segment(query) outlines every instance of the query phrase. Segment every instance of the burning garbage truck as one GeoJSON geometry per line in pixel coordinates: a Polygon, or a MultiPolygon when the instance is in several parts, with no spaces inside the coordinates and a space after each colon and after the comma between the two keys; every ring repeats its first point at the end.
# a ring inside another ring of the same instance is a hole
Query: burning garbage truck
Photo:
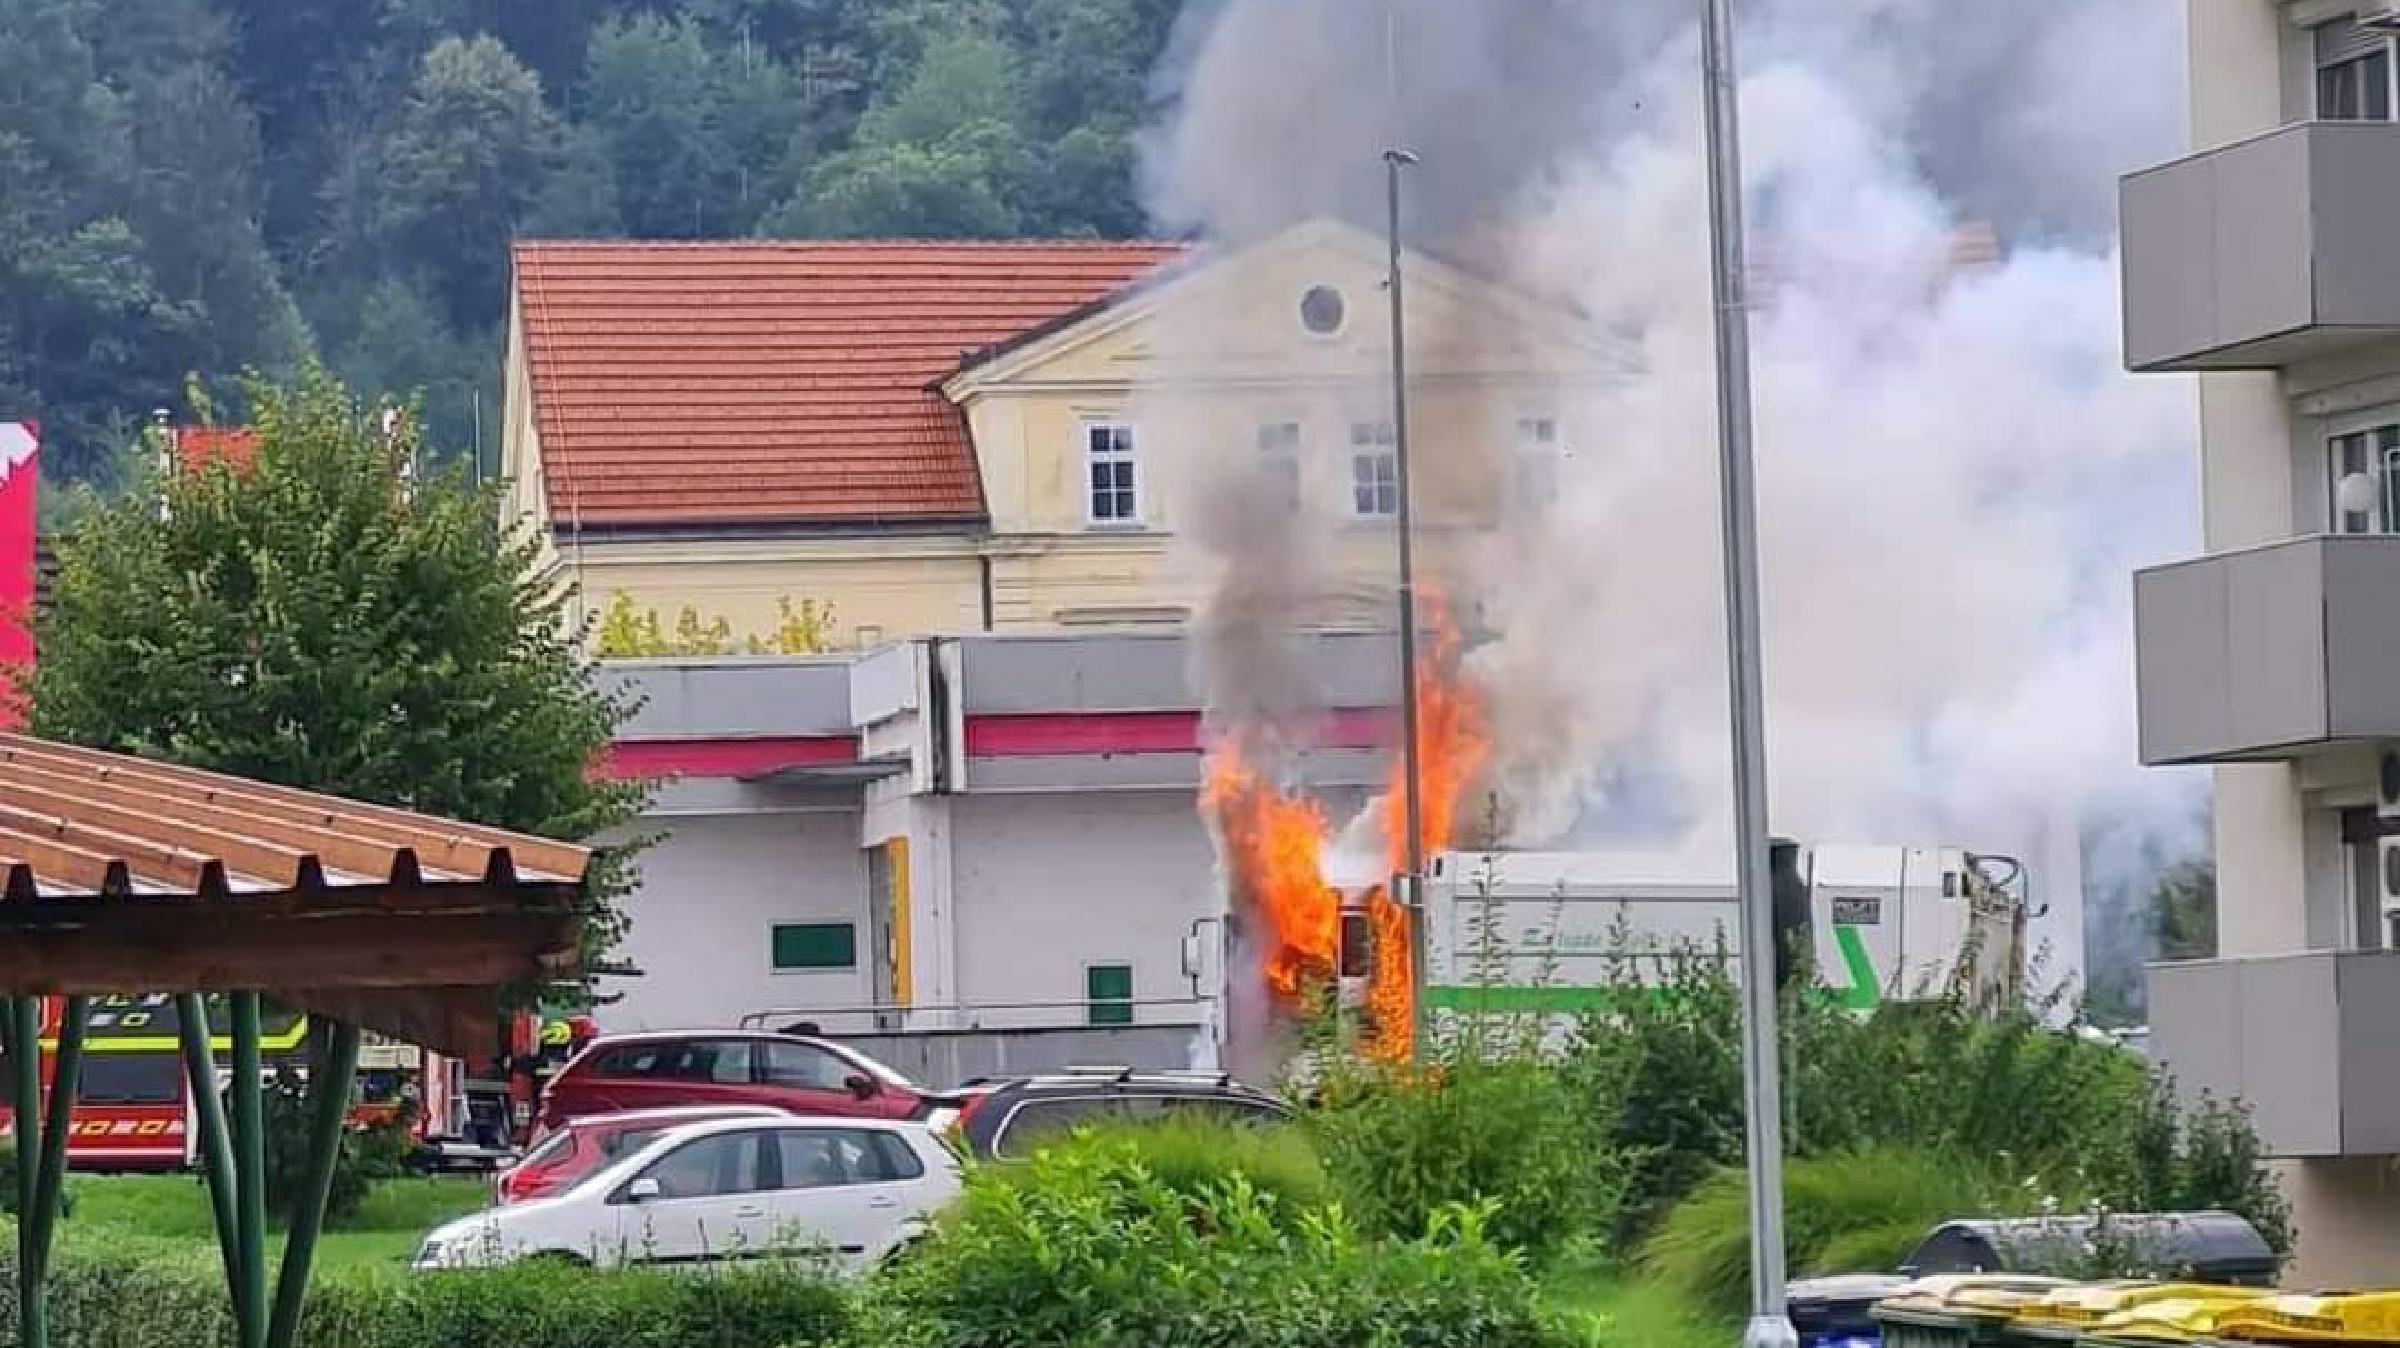
{"type": "MultiPolygon", "coordinates": [[[[1419,827],[1425,870],[1413,909],[1391,879],[1407,871],[1401,754],[1383,793],[1347,824],[1336,825],[1324,805],[1273,775],[1274,747],[1238,733],[1221,737],[1212,753],[1201,803],[1214,824],[1229,905],[1222,950],[1203,963],[1222,972],[1221,1061],[1241,1073],[1266,1076],[1291,1064],[1311,1020],[1331,1016],[1344,1039],[1371,1057],[1400,1062],[1413,1054],[1415,1036],[1475,1013],[1531,1016],[1562,1024],[1630,990],[1669,984],[1690,961],[1714,961],[1734,976],[1745,953],[1731,857],[1623,850],[1562,852],[1463,850],[1462,812],[1483,786],[1490,745],[1482,694],[1461,665],[1456,634],[1439,621],[1418,669],[1419,827]],[[1422,920],[1423,979],[1413,968],[1422,920]]],[[[1780,839],[1771,849],[1779,979],[1811,978],[1843,1005],[1865,1013],[1884,1001],[1958,997],[1993,1012],[2025,1003],[2029,877],[2017,859],[1950,846],[1812,844],[1780,839]]]]}

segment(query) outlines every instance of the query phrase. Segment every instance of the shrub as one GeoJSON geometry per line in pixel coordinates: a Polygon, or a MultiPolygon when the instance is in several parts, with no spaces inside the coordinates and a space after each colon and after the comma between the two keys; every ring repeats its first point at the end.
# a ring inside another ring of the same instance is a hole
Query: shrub
{"type": "MultiPolygon", "coordinates": [[[[287,1213],[303,1185],[310,1143],[311,1113],[302,1079],[289,1064],[277,1066],[263,1092],[262,1115],[265,1126],[265,1193],[270,1212],[287,1213]]],[[[362,1161],[358,1139],[346,1129],[334,1169],[327,1209],[328,1218],[338,1219],[354,1214],[365,1199],[373,1181],[362,1161]]]]}
{"type": "Polygon", "coordinates": [[[1169,1182],[1148,1164],[1138,1139],[1118,1133],[1081,1136],[1050,1147],[1022,1164],[981,1168],[969,1176],[966,1195],[920,1252],[882,1276],[862,1341],[902,1348],[1051,1348],[1313,1348],[1360,1344],[1407,1348],[1538,1348],[1563,1341],[1519,1261],[1490,1240],[1478,1212],[1445,1209],[1417,1239],[1384,1244],[1367,1239],[1339,1206],[1299,1205],[1237,1173],[1169,1182]]]}
{"type": "Polygon", "coordinates": [[[1081,1149],[1122,1145],[1131,1148],[1151,1177],[1174,1192],[1194,1201],[1237,1178],[1275,1201],[1282,1210],[1296,1212],[1329,1205],[1339,1194],[1304,1128],[1213,1119],[1194,1111],[1179,1111],[1151,1121],[1110,1123],[1088,1126],[1052,1144],[1081,1149]]]}
{"type": "Polygon", "coordinates": [[[1361,1068],[1329,1078],[1310,1126],[1345,1202],[1364,1230],[1379,1236],[1407,1238],[1424,1234],[1439,1214],[1462,1205],[1483,1206],[1491,1239],[1545,1260],[1615,1207],[1619,1176],[1616,1155],[1559,1068],[1522,1057],[1489,1062],[1458,1052],[1425,1070],[1361,1068]]]}
{"type": "MultiPolygon", "coordinates": [[[[2212,1104],[2186,1110],[2145,1063],[2115,1045],[2050,1027],[2029,1011],[1988,1019],[1956,1000],[1890,1001],[1861,1017],[1809,987],[1784,998],[1787,1152],[1799,1159],[1893,1149],[1974,1159],[1979,1176],[2071,1207],[2095,1202],[2117,1211],[2233,1210],[2251,1219],[2279,1253],[2290,1248],[2289,1215],[2243,1112],[2212,1104]]],[[[1569,1054],[1569,1074],[1587,1112],[1604,1121],[1604,1143],[1623,1165],[1622,1199],[1605,1226],[1620,1250],[1634,1247],[1715,1170],[1743,1162],[1739,994],[1722,960],[1683,958],[1661,962],[1671,972],[1660,989],[1611,999],[1610,1009],[1585,1018],[1569,1054]]]]}
{"type": "MultiPolygon", "coordinates": [[[[2026,1202],[1970,1163],[1932,1152],[1885,1148],[1795,1161],[1785,1171],[1786,1254],[1794,1277],[1893,1269],[1938,1223],[1958,1217],[1995,1214],[2026,1202]]],[[[1732,1315],[1744,1305],[1749,1281],[1750,1229],[1745,1172],[1738,1167],[1717,1170],[1688,1198],[1676,1206],[1642,1251],[1644,1272],[1689,1303],[1732,1315]]]]}
{"type": "MultiPolygon", "coordinates": [[[[1740,1163],[1744,1145],[1740,1051],[1741,1005],[1737,989],[1717,960],[1673,958],[1652,967],[1658,989],[1612,999],[1608,1009],[1585,1017],[1570,1050],[1566,1076],[1577,1097],[1573,1106],[1597,1122],[1601,1145],[1622,1169],[1614,1199],[1594,1215],[1595,1228],[1625,1248],[1717,1167],[1740,1163]]],[[[1627,983],[1639,976],[1639,965],[1627,965],[1627,983]]]]}
{"type": "MultiPolygon", "coordinates": [[[[453,1348],[460,1344],[505,1344],[512,1348],[757,1348],[778,1343],[807,1348],[843,1342],[852,1324],[844,1290],[788,1269],[733,1269],[700,1276],[639,1271],[601,1272],[565,1266],[526,1265],[499,1270],[419,1276],[358,1273],[316,1279],[301,1335],[304,1348],[453,1348]]],[[[108,1254],[63,1250],[50,1281],[53,1348],[144,1348],[163,1343],[218,1344],[233,1341],[224,1283],[212,1249],[141,1247],[108,1254]]],[[[15,1341],[15,1298],[0,1306],[0,1341],[15,1341]]],[[[0,1281],[13,1281],[13,1265],[0,1257],[0,1281]]]]}

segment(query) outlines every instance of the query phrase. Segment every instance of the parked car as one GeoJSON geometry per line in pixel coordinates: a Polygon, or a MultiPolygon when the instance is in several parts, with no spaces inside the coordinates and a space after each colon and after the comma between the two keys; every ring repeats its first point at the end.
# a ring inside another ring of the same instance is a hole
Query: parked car
{"type": "Polygon", "coordinates": [[[587,1116],[572,1120],[551,1133],[513,1165],[493,1177],[494,1202],[504,1205],[552,1195],[644,1147],[668,1131],[691,1124],[741,1118],[787,1119],[791,1112],[766,1106],[729,1105],[673,1107],[587,1116]]]}
{"type": "Polygon", "coordinates": [[[563,1067],[543,1092],[536,1132],[537,1140],[575,1119],[593,1115],[676,1106],[757,1105],[803,1114],[904,1120],[924,1118],[945,1101],[872,1058],[830,1040],[757,1031],[710,1031],[634,1034],[599,1038],[563,1067]]]}
{"type": "Polygon", "coordinates": [[[1189,1072],[1143,1072],[1128,1068],[1076,1068],[1057,1074],[975,1083],[963,1088],[947,1133],[974,1157],[1006,1159],[1024,1155],[1036,1141],[1071,1129],[1080,1124],[1105,1120],[1157,1118],[1185,1111],[1271,1124],[1291,1118],[1292,1110],[1275,1096],[1221,1074],[1189,1072]]]}
{"type": "Polygon", "coordinates": [[[923,1123],[857,1119],[787,1119],[731,1119],[675,1127],[633,1153],[550,1196],[487,1210],[443,1226],[426,1237],[413,1263],[420,1269],[487,1267],[540,1256],[605,1266],[633,1263],[684,1264],[731,1258],[791,1257],[854,1271],[881,1260],[923,1233],[933,1215],[956,1196],[960,1186],[958,1157],[923,1123]]]}

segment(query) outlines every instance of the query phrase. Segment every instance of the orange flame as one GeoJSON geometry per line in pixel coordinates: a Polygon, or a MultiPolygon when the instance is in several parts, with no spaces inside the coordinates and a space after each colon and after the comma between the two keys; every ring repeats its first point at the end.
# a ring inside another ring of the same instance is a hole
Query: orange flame
{"type": "Polygon", "coordinates": [[[1331,978],[1336,966],[1339,940],[1338,898],[1322,881],[1321,860],[1328,826],[1322,809],[1313,801],[1283,793],[1248,765],[1235,740],[1228,738],[1211,750],[1202,797],[1203,804],[1214,816],[1234,872],[1239,896],[1266,920],[1272,942],[1264,954],[1264,976],[1285,1010],[1298,1009],[1307,986],[1331,978]]]}
{"type": "MultiPolygon", "coordinates": [[[[1429,639],[1416,655],[1420,851],[1429,856],[1450,844],[1456,836],[1457,814],[1465,790],[1484,768],[1490,746],[1482,694],[1461,672],[1459,634],[1438,594],[1424,600],[1429,639]]],[[[1367,1000],[1377,1031],[1377,1052],[1395,1061],[1409,1057],[1413,1049],[1414,1013],[1409,912],[1380,889],[1370,896],[1370,910],[1377,940],[1377,955],[1367,1000]]],[[[1394,756],[1383,801],[1388,869],[1396,875],[1409,869],[1405,755],[1394,756]]]]}
{"type": "MultiPolygon", "coordinates": [[[[1285,792],[1258,775],[1233,737],[1212,748],[1201,802],[1216,819],[1240,897],[1265,920],[1273,941],[1262,957],[1264,975],[1284,1010],[1299,1010],[1308,988],[1333,978],[1339,958],[1339,897],[1322,879],[1320,864],[1330,828],[1317,803],[1285,792]]],[[[1424,606],[1431,637],[1417,657],[1421,850],[1430,855],[1453,841],[1461,797],[1485,765],[1489,748],[1482,695],[1459,670],[1459,635],[1437,597],[1424,606]]],[[[1366,1046],[1376,1057],[1404,1061],[1413,1051],[1414,1014],[1409,913],[1380,886],[1367,896],[1375,950],[1365,1005],[1371,1029],[1366,1046]]],[[[1388,869],[1396,875],[1407,868],[1405,757],[1395,754],[1383,802],[1388,869]]]]}

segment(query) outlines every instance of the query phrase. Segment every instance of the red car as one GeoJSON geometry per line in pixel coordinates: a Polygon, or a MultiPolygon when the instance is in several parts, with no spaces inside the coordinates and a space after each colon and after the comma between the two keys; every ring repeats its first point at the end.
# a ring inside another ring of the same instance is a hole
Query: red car
{"type": "Polygon", "coordinates": [[[705,1031],[637,1034],[599,1038],[561,1069],[544,1090],[538,1121],[537,1138],[581,1117],[675,1106],[760,1105],[789,1113],[904,1120],[922,1119],[946,1101],[873,1059],[828,1040],[759,1031],[705,1031]]]}
{"type": "Polygon", "coordinates": [[[574,1120],[550,1134],[517,1163],[494,1178],[494,1199],[499,1206],[558,1194],[602,1168],[643,1147],[669,1129],[690,1124],[748,1117],[790,1117],[788,1111],[761,1106],[731,1105],[664,1108],[594,1116],[574,1120]]]}

